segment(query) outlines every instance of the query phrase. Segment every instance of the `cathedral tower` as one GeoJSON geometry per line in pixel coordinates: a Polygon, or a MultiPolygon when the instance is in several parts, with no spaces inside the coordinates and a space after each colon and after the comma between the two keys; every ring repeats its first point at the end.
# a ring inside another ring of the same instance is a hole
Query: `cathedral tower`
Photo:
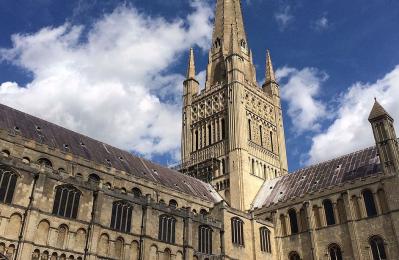
{"type": "Polygon", "coordinates": [[[242,15],[241,4],[239,0],[217,0],[212,46],[209,52],[206,81],[203,90],[199,91],[198,81],[195,79],[194,54],[191,49],[190,54],[187,77],[184,83],[183,107],[182,146],[182,163],[181,171],[211,183],[232,207],[243,210],[248,210],[264,181],[287,173],[287,162],[280,96],[280,90],[275,78],[270,53],[267,53],[266,80],[261,89],[256,80],[256,73],[252,58],[252,54],[247,41],[242,15]]]}

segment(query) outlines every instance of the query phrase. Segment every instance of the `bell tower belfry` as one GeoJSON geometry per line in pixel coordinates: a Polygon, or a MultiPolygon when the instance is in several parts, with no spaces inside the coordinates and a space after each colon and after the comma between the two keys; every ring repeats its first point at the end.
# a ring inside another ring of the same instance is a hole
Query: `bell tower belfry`
{"type": "Polygon", "coordinates": [[[265,180],[273,179],[287,173],[287,162],[280,96],[280,90],[275,78],[270,53],[267,51],[266,81],[261,88],[257,83],[255,68],[245,32],[240,0],[217,0],[212,46],[209,52],[209,58],[205,85],[201,91],[195,77],[194,54],[191,49],[190,54],[187,77],[184,83],[182,137],[182,162],[181,171],[212,184],[232,207],[242,210],[249,210],[254,199],[265,180]]]}

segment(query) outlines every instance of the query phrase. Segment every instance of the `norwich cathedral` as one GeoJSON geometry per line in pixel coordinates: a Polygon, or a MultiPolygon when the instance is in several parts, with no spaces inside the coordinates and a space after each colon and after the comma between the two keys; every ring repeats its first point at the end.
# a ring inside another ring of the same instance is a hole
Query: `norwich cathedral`
{"type": "Polygon", "coordinates": [[[399,260],[399,150],[392,117],[377,101],[370,101],[370,127],[363,130],[373,132],[375,146],[292,172],[288,172],[280,88],[275,76],[270,53],[266,52],[265,82],[258,84],[251,50],[245,32],[240,0],[217,0],[212,42],[209,52],[205,86],[201,86],[196,78],[194,50],[190,51],[186,78],[183,82],[181,164],[172,168],[164,167],[107,144],[0,104],[0,260],[184,260],[377,260],[399,260]]]}

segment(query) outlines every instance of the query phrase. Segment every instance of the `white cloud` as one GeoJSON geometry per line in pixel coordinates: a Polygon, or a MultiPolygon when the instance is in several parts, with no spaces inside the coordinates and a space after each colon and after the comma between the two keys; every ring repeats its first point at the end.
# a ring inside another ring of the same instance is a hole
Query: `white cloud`
{"type": "Polygon", "coordinates": [[[294,17],[291,13],[291,8],[288,4],[287,6],[285,6],[279,11],[275,13],[274,17],[281,31],[282,30],[283,30],[293,21],[294,17]]]}
{"type": "Polygon", "coordinates": [[[313,143],[309,153],[309,163],[313,163],[326,160],[370,146],[375,144],[372,132],[371,126],[368,121],[368,116],[373,105],[375,96],[396,121],[396,130],[399,126],[399,111],[398,107],[399,93],[399,65],[394,70],[387,74],[381,79],[371,84],[357,83],[352,86],[342,95],[336,117],[333,123],[322,133],[318,134],[313,137],[313,143]]]}
{"type": "Polygon", "coordinates": [[[212,29],[211,21],[212,9],[203,2],[193,1],[193,12],[184,19],[179,19],[169,22],[161,18],[153,18],[139,12],[133,8],[121,7],[106,15],[89,28],[67,24],[54,28],[48,27],[29,35],[16,34],[12,37],[13,47],[9,49],[0,49],[0,59],[10,62],[25,69],[33,74],[33,80],[24,87],[10,81],[0,84],[0,102],[125,149],[134,150],[149,156],[153,154],[178,153],[180,142],[180,102],[183,76],[167,73],[169,67],[195,44],[202,48],[207,48],[212,29]],[[87,35],[83,33],[84,29],[88,30],[87,35]]]}
{"type": "Polygon", "coordinates": [[[330,25],[329,21],[326,14],[323,15],[323,16],[316,20],[312,22],[311,26],[314,30],[319,31],[323,31],[328,29],[330,25]]]}
{"type": "Polygon", "coordinates": [[[306,131],[318,131],[320,128],[320,121],[327,116],[326,106],[318,99],[321,84],[328,78],[327,74],[314,68],[305,68],[301,70],[284,66],[276,71],[276,76],[281,84],[281,93],[284,100],[288,102],[288,114],[294,126],[294,129],[298,135],[306,131]]]}

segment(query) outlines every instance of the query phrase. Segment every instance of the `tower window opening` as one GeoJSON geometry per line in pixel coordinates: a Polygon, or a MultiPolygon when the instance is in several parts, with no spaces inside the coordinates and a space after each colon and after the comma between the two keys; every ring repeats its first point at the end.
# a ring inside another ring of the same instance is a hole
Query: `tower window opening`
{"type": "Polygon", "coordinates": [[[369,190],[366,190],[362,193],[365,206],[367,215],[368,217],[372,217],[377,215],[377,211],[374,199],[373,193],[369,190]]]}
{"type": "Polygon", "coordinates": [[[252,120],[248,119],[248,139],[251,140],[252,140],[252,132],[251,125],[251,121],[252,120]]]}
{"type": "Polygon", "coordinates": [[[274,152],[274,146],[273,133],[274,132],[270,131],[270,137],[271,151],[274,152]]]}
{"type": "Polygon", "coordinates": [[[295,209],[290,209],[288,213],[289,215],[291,231],[291,234],[297,234],[299,232],[298,225],[297,213],[296,213],[295,209]]]}
{"type": "Polygon", "coordinates": [[[326,220],[327,225],[332,225],[336,224],[334,213],[333,205],[331,201],[329,200],[324,200],[323,203],[324,210],[325,214],[326,220]]]}
{"type": "Polygon", "coordinates": [[[262,147],[263,145],[263,132],[262,125],[259,126],[260,138],[260,143],[262,147]]]}
{"type": "Polygon", "coordinates": [[[225,130],[225,121],[223,118],[221,121],[221,133],[222,139],[225,139],[226,135],[225,130]]]}
{"type": "Polygon", "coordinates": [[[212,143],[212,129],[211,125],[208,125],[208,145],[211,145],[212,143]]]}
{"type": "Polygon", "coordinates": [[[195,133],[195,150],[198,150],[198,145],[199,139],[198,134],[198,130],[196,130],[195,133]]]}

